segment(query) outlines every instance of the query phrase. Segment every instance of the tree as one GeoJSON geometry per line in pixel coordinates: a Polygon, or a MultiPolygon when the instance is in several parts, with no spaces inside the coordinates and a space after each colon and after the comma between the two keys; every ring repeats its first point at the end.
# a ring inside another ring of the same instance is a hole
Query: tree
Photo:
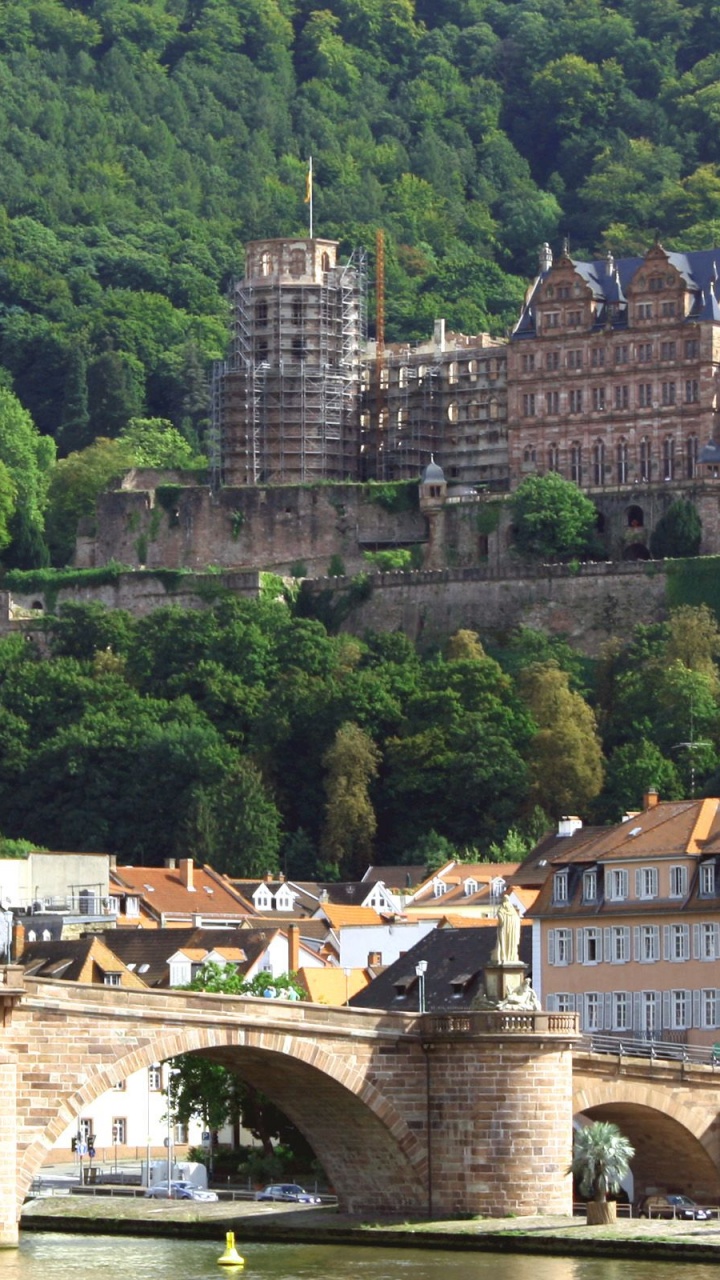
{"type": "Polygon", "coordinates": [[[259,772],[250,760],[238,759],[234,766],[214,785],[204,787],[196,795],[185,831],[189,849],[198,859],[211,864],[218,871],[231,876],[252,876],[278,871],[281,824],[277,806],[267,790],[259,772]]]}
{"type": "Polygon", "coordinates": [[[603,790],[596,800],[595,811],[602,821],[619,822],[627,812],[640,807],[643,795],[652,788],[656,789],[663,800],[681,799],[685,793],[675,763],[665,757],[656,745],[644,738],[634,737],[632,741],[616,748],[612,753],[607,763],[603,790]]]}
{"type": "Polygon", "coordinates": [[[597,511],[592,502],[571,482],[564,479],[555,471],[542,475],[533,475],[526,477],[514,494],[511,503],[515,532],[515,544],[522,554],[547,560],[561,559],[585,553],[591,544],[597,520],[597,511]]]}
{"type": "Polygon", "coordinates": [[[607,1210],[607,1196],[618,1191],[623,1180],[629,1173],[631,1160],[635,1153],[634,1149],[615,1124],[597,1120],[575,1133],[572,1163],[568,1171],[577,1181],[581,1194],[592,1200],[595,1206],[602,1205],[603,1209],[592,1214],[588,1205],[588,1223],[601,1224],[614,1220],[614,1215],[607,1210]]]}
{"type": "Polygon", "coordinates": [[[702,536],[702,522],[694,504],[683,499],[673,502],[657,523],[650,540],[650,548],[653,558],[660,559],[671,557],[693,557],[699,553],[702,536]]]}
{"type": "Polygon", "coordinates": [[[333,744],[323,756],[323,765],[326,771],[325,786],[327,796],[321,851],[328,862],[339,867],[342,878],[357,879],[372,860],[373,846],[377,823],[369,792],[369,785],[377,775],[381,757],[371,738],[356,723],[344,723],[337,731],[333,744]]]}
{"type": "Polygon", "coordinates": [[[136,466],[143,467],[174,469],[190,468],[205,464],[207,460],[196,455],[187,440],[172,424],[169,420],[157,418],[132,418],[119,434],[119,441],[127,447],[136,466]]]}
{"type": "Polygon", "coordinates": [[[43,533],[50,475],[55,458],[55,443],[48,437],[40,435],[30,415],[13,393],[4,387],[0,387],[0,460],[5,470],[2,498],[0,504],[15,545],[7,557],[7,563],[17,567],[30,568],[46,562],[47,554],[44,550],[43,533]],[[10,513],[10,481],[15,491],[14,510],[10,513]]]}
{"type": "Polygon", "coordinates": [[[89,423],[87,380],[87,357],[83,344],[76,344],[69,352],[60,422],[58,430],[58,443],[64,454],[87,447],[91,442],[89,423]]]}
{"type": "Polygon", "coordinates": [[[48,496],[47,536],[54,564],[64,564],[71,558],[74,551],[79,521],[85,517],[93,528],[97,498],[113,479],[119,478],[133,463],[132,455],[126,445],[120,441],[98,438],[92,445],[59,461],[51,477],[48,496]]]}
{"type": "Polygon", "coordinates": [[[603,757],[594,714],[581,695],[569,689],[569,676],[552,662],[529,667],[520,676],[520,690],[539,729],[530,744],[529,759],[534,781],[534,793],[537,803],[554,818],[578,811],[582,813],[601,790],[603,779],[603,757]]]}
{"type": "Polygon", "coordinates": [[[668,626],[668,638],[666,648],[666,658],[668,662],[680,661],[688,669],[702,672],[717,680],[716,658],[720,657],[720,628],[713,612],[705,604],[698,606],[682,605],[672,610],[668,626]]]}

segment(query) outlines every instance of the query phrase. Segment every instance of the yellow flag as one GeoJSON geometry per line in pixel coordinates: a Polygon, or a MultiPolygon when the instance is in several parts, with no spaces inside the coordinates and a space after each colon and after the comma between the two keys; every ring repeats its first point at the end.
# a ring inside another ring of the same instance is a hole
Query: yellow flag
{"type": "Polygon", "coordinates": [[[312,162],[310,158],[306,180],[306,189],[304,202],[308,205],[311,201],[312,197],[312,183],[313,179],[312,162]]]}

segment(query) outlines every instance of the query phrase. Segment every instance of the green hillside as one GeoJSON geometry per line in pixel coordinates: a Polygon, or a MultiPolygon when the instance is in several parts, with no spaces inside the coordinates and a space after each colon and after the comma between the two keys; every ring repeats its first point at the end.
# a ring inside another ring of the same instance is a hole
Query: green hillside
{"type": "Polygon", "coordinates": [[[242,265],[242,244],[248,238],[298,233],[307,227],[303,200],[307,155],[314,156],[316,231],[372,250],[378,225],[388,236],[388,337],[425,337],[438,313],[464,331],[504,330],[515,314],[540,241],[568,233],[573,248],[631,251],[647,243],[657,227],[669,245],[697,246],[717,239],[720,19],[715,6],[667,0],[627,0],[609,7],[592,0],[331,0],[328,7],[297,0],[4,0],[0,12],[0,361],[41,432],[55,436],[62,452],[109,434],[138,412],[170,419],[190,436],[203,428],[205,362],[225,348],[225,287],[242,265]]]}

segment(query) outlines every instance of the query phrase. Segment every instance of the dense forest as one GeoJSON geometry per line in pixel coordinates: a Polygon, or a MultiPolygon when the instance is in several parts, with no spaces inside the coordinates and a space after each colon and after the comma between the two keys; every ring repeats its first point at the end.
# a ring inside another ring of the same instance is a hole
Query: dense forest
{"type": "Polygon", "coordinates": [[[464,332],[504,331],[515,316],[541,240],[568,235],[574,252],[634,252],[649,243],[658,228],[669,247],[700,247],[718,241],[720,181],[720,16],[709,0],[570,0],[330,0],[321,7],[308,0],[3,0],[0,17],[0,360],[6,385],[62,454],[118,433],[129,419],[144,416],[173,422],[195,448],[206,424],[206,365],[226,347],[226,288],[243,263],[243,242],[249,238],[300,233],[308,227],[303,199],[308,155],[315,159],[315,232],[372,251],[378,226],[387,236],[387,329],[389,338],[426,337],[437,314],[464,332]]]}
{"type": "Polygon", "coordinates": [[[252,875],[283,868],[290,877],[355,878],[376,858],[431,864],[448,856],[501,859],[518,857],[558,815],[575,812],[592,821],[617,820],[654,785],[666,799],[703,791],[715,795],[720,784],[720,628],[707,606],[676,608],[667,624],[641,628],[591,664],[559,641],[525,628],[511,635],[495,653],[471,631],[457,632],[441,652],[420,654],[400,632],[357,637],[330,634],[321,622],[274,598],[251,602],[224,598],[205,613],[168,608],[141,619],[97,606],[66,605],[58,619],[46,619],[48,658],[19,635],[0,640],[0,805],[4,838],[35,841],[46,847],[114,852],[123,861],[152,865],[186,852],[228,873],[252,875]]]}

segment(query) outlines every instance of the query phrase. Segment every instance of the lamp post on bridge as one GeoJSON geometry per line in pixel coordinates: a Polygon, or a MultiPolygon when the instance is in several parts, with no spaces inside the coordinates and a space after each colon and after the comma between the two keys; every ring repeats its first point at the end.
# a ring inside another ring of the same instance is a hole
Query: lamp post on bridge
{"type": "Polygon", "coordinates": [[[426,999],[425,976],[427,968],[427,960],[419,960],[414,968],[418,979],[418,1012],[423,1015],[426,1011],[426,999]]]}

